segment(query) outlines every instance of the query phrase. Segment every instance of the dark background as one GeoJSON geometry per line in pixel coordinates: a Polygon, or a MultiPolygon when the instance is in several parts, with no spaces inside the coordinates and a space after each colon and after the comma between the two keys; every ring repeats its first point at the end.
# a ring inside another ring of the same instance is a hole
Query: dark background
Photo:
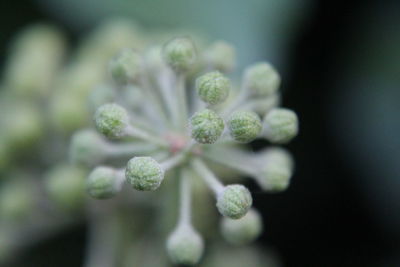
{"type": "MultiPolygon", "coordinates": [[[[337,91],[337,81],[350,73],[344,71],[348,65],[352,65],[353,59],[345,56],[357,53],[358,45],[352,45],[358,41],[354,37],[360,27],[368,33],[368,28],[387,16],[400,17],[400,1],[366,1],[315,1],[315,6],[300,31],[296,32],[290,47],[289,70],[283,84],[285,92],[284,105],[298,111],[301,123],[300,135],[288,147],[293,153],[296,160],[297,169],[291,186],[286,193],[273,195],[254,194],[255,204],[263,214],[265,222],[265,233],[260,241],[277,250],[287,267],[316,266],[400,266],[399,250],[400,246],[398,234],[382,226],[366,200],[370,196],[361,190],[357,183],[362,182],[364,177],[359,165],[353,164],[343,150],[338,148],[338,142],[332,134],[331,96],[337,91]]],[[[84,252],[85,226],[81,226],[52,240],[44,242],[30,251],[20,259],[21,266],[53,266],[56,261],[58,266],[79,266],[84,252]],[[46,264],[42,261],[46,254],[46,264]],[[61,257],[63,265],[59,265],[61,257]]],[[[32,2],[25,1],[0,1],[0,62],[2,67],[5,58],[7,45],[14,33],[31,23],[41,20],[52,21],[68,33],[72,42],[78,37],[55,17],[51,17],[32,2]]],[[[389,21],[381,27],[397,27],[398,31],[392,32],[400,36],[400,28],[389,21]]],[[[337,104],[336,109],[343,108],[337,104]]]]}

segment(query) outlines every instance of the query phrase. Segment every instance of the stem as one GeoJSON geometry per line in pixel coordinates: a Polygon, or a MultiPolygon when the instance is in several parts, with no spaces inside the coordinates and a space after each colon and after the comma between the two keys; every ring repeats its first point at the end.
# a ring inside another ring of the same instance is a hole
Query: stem
{"type": "Polygon", "coordinates": [[[155,145],[146,143],[131,143],[125,144],[115,143],[111,143],[107,142],[105,145],[105,151],[108,157],[119,157],[135,155],[146,154],[153,152],[158,149],[155,145]]]}
{"type": "Polygon", "coordinates": [[[249,93],[244,86],[243,84],[238,94],[234,100],[221,112],[220,116],[224,119],[226,119],[233,111],[247,100],[249,96],[249,93]]]}
{"type": "Polygon", "coordinates": [[[125,130],[126,135],[144,140],[157,145],[164,148],[168,148],[169,147],[168,143],[164,140],[157,137],[158,136],[153,136],[153,135],[139,128],[129,125],[125,130]]]}
{"type": "Polygon", "coordinates": [[[214,192],[217,196],[224,188],[224,186],[204,163],[202,160],[198,159],[194,159],[191,163],[192,168],[204,179],[207,184],[214,192]]]}
{"type": "Polygon", "coordinates": [[[176,166],[182,162],[186,157],[186,153],[182,152],[178,154],[177,154],[161,163],[161,167],[162,167],[164,171],[166,171],[176,166]]]}
{"type": "MultiPolygon", "coordinates": [[[[103,211],[92,211],[89,218],[89,240],[87,248],[87,258],[84,265],[86,267],[114,267],[118,261],[119,242],[120,240],[121,234],[119,230],[119,217],[114,214],[110,216],[103,211]]],[[[95,209],[97,207],[89,207],[95,209]]]]}
{"type": "Polygon", "coordinates": [[[217,149],[213,149],[209,151],[202,156],[217,163],[224,165],[240,172],[246,175],[253,176],[257,174],[258,167],[254,163],[251,156],[244,152],[237,149],[229,148],[221,148],[217,149]]]}
{"type": "Polygon", "coordinates": [[[184,130],[186,125],[187,125],[188,115],[187,100],[185,84],[185,78],[184,74],[179,73],[181,74],[176,74],[176,89],[178,111],[178,125],[180,129],[184,130]]]}
{"type": "Polygon", "coordinates": [[[160,75],[156,78],[158,85],[159,86],[161,95],[165,104],[167,110],[172,119],[172,121],[176,122],[178,120],[177,115],[178,117],[178,113],[176,110],[177,103],[176,102],[173,95],[171,85],[172,87],[171,75],[172,75],[171,71],[167,68],[164,68],[164,69],[160,71],[160,75]]]}
{"type": "Polygon", "coordinates": [[[190,177],[188,169],[187,170],[186,168],[181,170],[180,177],[180,207],[179,220],[178,225],[181,226],[185,225],[189,225],[191,220],[191,184],[190,177]]]}

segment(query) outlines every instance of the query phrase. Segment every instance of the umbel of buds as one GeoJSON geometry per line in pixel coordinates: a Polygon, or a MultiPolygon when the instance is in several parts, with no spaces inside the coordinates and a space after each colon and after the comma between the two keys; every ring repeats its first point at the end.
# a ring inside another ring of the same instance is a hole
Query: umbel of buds
{"type": "MultiPolygon", "coordinates": [[[[74,163],[94,167],[86,181],[86,191],[92,197],[98,199],[108,199],[117,195],[125,184],[137,191],[155,191],[163,186],[164,180],[179,179],[179,216],[176,226],[166,241],[166,248],[171,261],[177,264],[194,265],[200,261],[204,248],[203,238],[192,224],[191,180],[199,178],[213,193],[216,209],[222,216],[220,228],[223,236],[228,242],[237,245],[246,244],[256,239],[262,233],[262,223],[260,214],[252,208],[253,201],[250,191],[242,184],[223,184],[212,166],[216,164],[254,178],[260,187],[267,192],[279,192],[288,188],[294,169],[293,160],[288,152],[277,147],[250,154],[244,144],[257,139],[265,139],[273,143],[281,144],[286,143],[296,136],[298,131],[298,120],[296,114],[292,111],[278,107],[280,76],[269,63],[263,62],[252,65],[245,70],[242,78],[241,89],[237,88],[226,74],[236,64],[233,46],[225,42],[219,41],[211,45],[204,51],[199,50],[189,37],[178,37],[162,45],[154,46],[144,52],[125,49],[111,59],[108,67],[114,88],[105,98],[112,102],[94,101],[102,104],[93,115],[97,133],[86,129],[78,132],[73,136],[70,149],[70,158],[74,163]],[[139,99],[131,100],[132,95],[139,99]]],[[[51,187],[53,191],[62,190],[55,177],[51,187]]]]}

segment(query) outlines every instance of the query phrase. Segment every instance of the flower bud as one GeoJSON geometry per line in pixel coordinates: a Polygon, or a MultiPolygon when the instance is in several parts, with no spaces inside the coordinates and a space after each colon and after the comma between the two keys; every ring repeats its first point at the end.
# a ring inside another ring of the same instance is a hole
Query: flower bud
{"type": "MultiPolygon", "coordinates": [[[[0,218],[4,219],[13,220],[17,220],[26,219],[27,215],[34,209],[35,192],[32,188],[32,185],[27,182],[23,179],[14,180],[15,176],[11,178],[13,179],[3,184],[0,193],[0,218]]],[[[26,178],[25,176],[20,178],[26,178]]]]}
{"type": "Polygon", "coordinates": [[[243,143],[247,143],[253,141],[260,133],[262,129],[262,125],[260,120],[257,114],[253,112],[249,111],[237,111],[232,114],[229,120],[228,125],[232,138],[237,141],[243,143]]]}
{"type": "Polygon", "coordinates": [[[121,185],[118,180],[118,175],[116,170],[108,167],[103,166],[99,166],[94,169],[90,174],[86,183],[86,189],[89,195],[94,198],[101,199],[105,199],[110,198],[116,195],[121,189],[121,185]]]}
{"type": "Polygon", "coordinates": [[[253,65],[249,67],[245,70],[244,79],[245,86],[252,96],[269,96],[277,91],[280,84],[280,76],[270,64],[262,62],[264,63],[258,63],[253,65]]]}
{"type": "Polygon", "coordinates": [[[196,89],[198,94],[203,101],[211,105],[215,105],[221,103],[227,99],[231,86],[229,79],[219,72],[214,70],[214,72],[210,72],[203,75],[196,79],[196,89]]]}
{"type": "Polygon", "coordinates": [[[73,163],[82,164],[88,166],[92,166],[96,165],[100,163],[104,160],[104,141],[102,137],[96,132],[92,130],[86,129],[85,130],[81,130],[73,134],[71,141],[69,153],[70,158],[73,163]]]}
{"type": "Polygon", "coordinates": [[[250,209],[246,215],[240,219],[234,220],[224,217],[221,222],[221,231],[224,238],[230,243],[236,245],[241,245],[249,243],[253,241],[261,234],[262,230],[262,219],[258,211],[254,209],[250,209]]]}
{"type": "Polygon", "coordinates": [[[142,72],[141,65],[141,58],[139,54],[130,49],[123,49],[120,53],[115,56],[109,63],[109,70],[112,77],[117,84],[125,85],[129,83],[137,83],[142,72]]]}
{"type": "Polygon", "coordinates": [[[84,197],[84,189],[85,179],[87,174],[85,170],[75,166],[62,164],[63,165],[57,165],[46,174],[45,186],[50,198],[59,206],[65,209],[75,209],[80,207],[83,201],[84,197]]]}
{"type": "Polygon", "coordinates": [[[211,144],[215,142],[219,139],[223,132],[224,128],[224,123],[222,119],[214,111],[206,109],[195,113],[192,117],[190,121],[191,127],[191,134],[192,138],[196,140],[198,143],[207,144],[211,144]]]}
{"type": "Polygon", "coordinates": [[[164,45],[163,50],[163,56],[166,63],[173,69],[178,72],[188,71],[196,62],[197,60],[196,50],[194,45],[192,41],[188,38],[175,38],[164,45]]]}
{"type": "Polygon", "coordinates": [[[228,185],[218,194],[217,199],[217,207],[220,213],[224,216],[228,217],[232,219],[239,219],[245,215],[251,207],[252,203],[252,198],[250,193],[248,189],[242,185],[235,184],[233,185],[228,185]]]}
{"type": "Polygon", "coordinates": [[[287,151],[281,148],[270,148],[263,152],[262,153],[260,163],[263,167],[256,179],[259,185],[263,190],[271,192],[281,192],[287,189],[289,185],[290,181],[293,171],[293,165],[294,165],[292,157],[287,151]]]}
{"type": "Polygon", "coordinates": [[[205,57],[208,65],[211,65],[213,68],[225,73],[233,70],[235,66],[236,60],[235,50],[233,46],[223,41],[217,41],[210,46],[205,53],[205,57]]]}
{"type": "Polygon", "coordinates": [[[151,157],[133,157],[127,164],[126,173],[125,173],[127,181],[137,190],[144,191],[153,191],[157,189],[160,185],[164,177],[164,172],[160,164],[151,157]]]}
{"type": "Polygon", "coordinates": [[[269,112],[266,116],[264,121],[264,125],[266,130],[266,137],[270,142],[278,144],[283,144],[288,142],[295,137],[298,133],[298,119],[296,113],[288,109],[282,108],[275,108],[269,112]]]}
{"type": "Polygon", "coordinates": [[[172,261],[176,264],[190,265],[194,265],[198,263],[203,253],[204,247],[204,243],[202,237],[190,226],[178,226],[178,228],[172,232],[167,241],[167,250],[168,254],[172,261]]]}
{"type": "Polygon", "coordinates": [[[116,104],[106,104],[97,109],[95,116],[95,123],[98,130],[100,132],[107,137],[113,139],[120,138],[123,134],[124,130],[128,125],[129,119],[127,111],[122,107],[116,104]]]}

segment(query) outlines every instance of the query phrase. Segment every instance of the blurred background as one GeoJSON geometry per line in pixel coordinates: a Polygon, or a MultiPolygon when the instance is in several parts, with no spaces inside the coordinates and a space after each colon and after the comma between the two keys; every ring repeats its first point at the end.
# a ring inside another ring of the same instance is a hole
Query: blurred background
{"type": "MultiPolygon", "coordinates": [[[[282,75],[284,95],[282,104],[298,112],[301,127],[300,135],[288,147],[293,153],[296,160],[296,172],[291,186],[285,193],[273,195],[258,193],[254,195],[255,205],[263,214],[265,221],[265,231],[260,241],[264,245],[272,248],[286,267],[317,266],[400,266],[400,137],[400,20],[400,0],[333,1],[301,0],[247,0],[207,0],[199,1],[113,0],[20,0],[22,1],[0,1],[0,66],[2,71],[7,58],[8,46],[16,32],[33,23],[43,21],[55,24],[66,33],[71,47],[101,20],[114,15],[131,17],[144,28],[168,29],[173,28],[193,29],[200,34],[212,39],[224,39],[235,45],[238,51],[238,74],[247,65],[261,59],[271,61],[282,75]]],[[[22,255],[12,266],[80,266],[83,257],[86,225],[79,225],[60,235],[40,243],[22,255]],[[49,261],[42,261],[45,254],[49,261]]],[[[262,147],[264,143],[256,143],[255,147],[262,147]]],[[[257,186],[250,185],[255,191],[257,186]]]]}

